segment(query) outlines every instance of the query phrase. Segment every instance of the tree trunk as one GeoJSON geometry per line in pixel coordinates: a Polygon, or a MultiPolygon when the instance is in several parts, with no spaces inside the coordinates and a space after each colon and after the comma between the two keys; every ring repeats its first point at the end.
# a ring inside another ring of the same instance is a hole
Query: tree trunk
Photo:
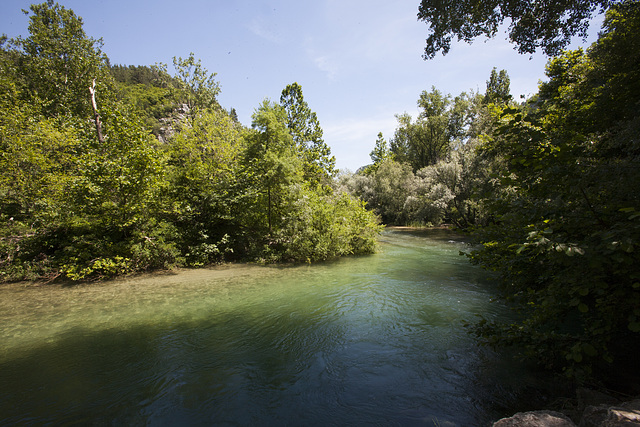
{"type": "Polygon", "coordinates": [[[269,235],[273,234],[272,233],[272,202],[271,191],[271,187],[270,184],[267,190],[268,196],[268,213],[267,211],[268,221],[269,235]]]}
{"type": "Polygon", "coordinates": [[[92,105],[94,114],[94,118],[98,140],[100,144],[104,144],[104,138],[102,133],[102,129],[100,117],[97,106],[95,95],[96,92],[95,87],[96,82],[93,78],[93,85],[89,89],[91,96],[92,105]]]}

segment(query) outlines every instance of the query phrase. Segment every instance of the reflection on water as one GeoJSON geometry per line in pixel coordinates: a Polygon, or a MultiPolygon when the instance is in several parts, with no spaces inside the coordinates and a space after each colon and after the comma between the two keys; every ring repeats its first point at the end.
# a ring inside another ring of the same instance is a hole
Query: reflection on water
{"type": "Polygon", "coordinates": [[[380,254],[311,266],[280,267],[234,266],[141,277],[108,283],[72,287],[11,285],[0,287],[0,425],[16,424],[209,425],[484,425],[510,411],[524,387],[536,384],[520,366],[476,346],[461,324],[478,313],[490,316],[506,316],[504,308],[488,302],[493,294],[487,278],[458,254],[467,247],[458,236],[444,230],[417,232],[390,230],[384,232],[380,254]]]}

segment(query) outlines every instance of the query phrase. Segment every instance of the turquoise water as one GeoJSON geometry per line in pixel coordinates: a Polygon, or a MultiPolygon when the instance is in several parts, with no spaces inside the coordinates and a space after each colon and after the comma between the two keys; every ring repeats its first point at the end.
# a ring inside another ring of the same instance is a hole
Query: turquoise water
{"type": "Polygon", "coordinates": [[[536,386],[536,378],[521,366],[477,345],[461,324],[479,313],[492,318],[509,315],[505,308],[489,301],[494,296],[489,278],[458,253],[468,248],[461,238],[445,230],[413,231],[388,230],[383,234],[380,253],[311,266],[269,267],[241,265],[147,276],[107,283],[71,287],[11,285],[0,287],[0,425],[46,424],[115,425],[405,425],[482,426],[510,412],[522,399],[523,390],[536,386]]]}

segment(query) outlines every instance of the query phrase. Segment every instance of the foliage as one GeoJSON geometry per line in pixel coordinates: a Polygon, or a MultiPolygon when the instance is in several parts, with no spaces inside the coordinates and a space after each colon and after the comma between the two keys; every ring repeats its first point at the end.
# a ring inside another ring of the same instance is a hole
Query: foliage
{"type": "Polygon", "coordinates": [[[476,200],[475,194],[486,182],[488,177],[486,160],[476,154],[476,144],[471,142],[451,152],[447,159],[442,160],[433,165],[425,167],[413,173],[409,165],[387,158],[377,165],[376,169],[367,169],[355,175],[342,175],[338,187],[367,201],[367,207],[379,215],[385,224],[404,225],[438,225],[446,223],[462,228],[487,223],[486,212],[482,201],[476,200]]]}
{"type": "Polygon", "coordinates": [[[247,154],[247,174],[253,178],[252,187],[256,189],[254,202],[260,212],[265,212],[264,221],[259,221],[254,225],[267,230],[270,235],[273,231],[274,227],[279,228],[282,217],[282,208],[290,185],[302,182],[302,166],[297,148],[286,124],[286,113],[283,107],[265,99],[262,104],[255,112],[253,116],[253,127],[259,131],[250,136],[247,154]]]}
{"type": "Polygon", "coordinates": [[[311,111],[303,96],[301,87],[297,82],[286,86],[281,95],[280,104],[285,110],[287,117],[287,126],[292,137],[303,157],[304,176],[306,180],[314,184],[327,183],[335,173],[335,159],[331,154],[330,147],[322,140],[323,132],[315,113],[311,111]]]}
{"type": "Polygon", "coordinates": [[[297,185],[292,188],[288,201],[287,216],[283,222],[283,226],[274,236],[274,241],[285,248],[279,258],[289,261],[304,262],[324,261],[341,256],[373,253],[376,248],[376,238],[381,229],[374,214],[365,210],[363,202],[344,193],[323,195],[305,186],[297,185]]]}
{"type": "Polygon", "coordinates": [[[220,91],[220,84],[215,79],[216,73],[209,74],[207,69],[203,67],[199,59],[196,60],[194,54],[190,53],[189,57],[185,59],[178,57],[173,57],[173,64],[176,71],[176,76],[181,97],[186,99],[186,105],[194,118],[201,111],[219,106],[216,98],[220,91]]]}
{"type": "Polygon", "coordinates": [[[509,77],[505,70],[498,72],[494,69],[487,83],[487,92],[483,95],[472,92],[464,92],[457,96],[445,95],[435,88],[421,93],[418,102],[421,112],[415,121],[407,114],[397,116],[399,124],[389,147],[380,132],[371,156],[374,163],[363,168],[355,175],[343,175],[339,180],[338,187],[365,200],[368,207],[378,214],[384,223],[402,225],[428,224],[437,225],[447,223],[462,228],[466,228],[486,223],[489,217],[484,202],[475,197],[477,193],[489,192],[495,189],[490,177],[497,159],[486,154],[478,155],[477,149],[481,141],[494,131],[501,106],[512,105],[509,89],[509,77]]]}
{"type": "Polygon", "coordinates": [[[171,208],[167,215],[180,232],[180,247],[188,265],[199,266],[221,261],[228,254],[234,253],[230,237],[237,226],[237,220],[234,216],[239,204],[239,191],[236,177],[240,174],[241,162],[245,147],[244,139],[247,131],[220,110],[211,110],[195,119],[192,127],[185,128],[170,141],[168,146],[169,166],[168,172],[170,184],[167,192],[171,202],[171,208]]]}
{"type": "Polygon", "coordinates": [[[426,41],[423,59],[432,59],[440,50],[444,54],[449,53],[453,36],[470,44],[478,36],[494,37],[505,20],[510,20],[508,32],[509,40],[514,43],[520,53],[534,53],[539,47],[546,55],[553,56],[558,55],[569,43],[572,36],[577,35],[585,39],[590,19],[596,11],[601,12],[620,1],[612,0],[591,0],[578,2],[567,0],[542,2],[530,0],[515,1],[441,0],[422,0],[419,6],[418,19],[428,24],[431,31],[426,41]]]}
{"type": "Polygon", "coordinates": [[[422,110],[415,121],[406,113],[397,116],[398,124],[393,138],[390,143],[390,149],[395,159],[401,162],[410,163],[414,171],[434,164],[445,159],[456,145],[461,145],[467,138],[473,112],[472,105],[478,101],[478,96],[470,96],[464,93],[452,99],[451,95],[444,95],[433,86],[430,92],[422,91],[417,103],[422,110]]]}
{"type": "Polygon", "coordinates": [[[179,102],[175,98],[174,90],[154,86],[141,84],[131,85],[117,84],[118,96],[119,100],[124,104],[128,105],[135,109],[138,116],[145,128],[149,129],[155,135],[159,135],[166,122],[167,118],[171,117],[174,111],[177,110],[179,102]]]}
{"type": "Polygon", "coordinates": [[[369,176],[367,180],[362,180],[363,186],[355,193],[368,203],[366,204],[379,215],[385,224],[393,224],[398,225],[405,224],[409,219],[404,209],[405,202],[414,190],[415,184],[415,178],[410,166],[408,164],[397,162],[393,160],[386,160],[381,163],[375,173],[369,176]]]}
{"type": "Polygon", "coordinates": [[[305,102],[298,83],[285,87],[280,105],[265,100],[256,110],[252,130],[241,126],[234,109],[225,110],[218,104],[219,84],[192,54],[186,59],[174,58],[175,76],[169,76],[165,65],[109,67],[100,42],[87,37],[83,30],[81,17],[51,1],[31,7],[29,38],[0,41],[0,280],[97,280],[135,272],[178,266],[201,266],[233,259],[309,262],[374,251],[380,227],[374,214],[366,210],[362,201],[330,189],[335,160],[323,140],[318,119],[305,102]],[[171,122],[172,132],[164,135],[162,141],[154,136],[162,122],[171,122]]]}
{"type": "Polygon", "coordinates": [[[167,82],[173,82],[173,85],[178,85],[177,79],[168,79],[161,75],[161,71],[156,68],[148,66],[139,66],[131,65],[127,66],[123,65],[112,65],[109,70],[111,74],[117,82],[126,84],[127,85],[139,85],[161,87],[165,87],[167,82]]]}
{"type": "Polygon", "coordinates": [[[381,164],[388,159],[393,159],[394,156],[389,147],[387,142],[384,138],[382,132],[379,132],[375,144],[374,150],[370,153],[370,157],[373,163],[363,168],[362,174],[366,175],[370,175],[376,172],[381,164]]]}
{"type": "Polygon", "coordinates": [[[17,65],[25,81],[24,93],[30,100],[41,101],[42,112],[48,117],[72,114],[81,117],[91,117],[91,106],[87,92],[93,79],[97,79],[101,86],[107,84],[106,56],[101,51],[102,41],[87,37],[82,28],[82,19],[73,12],[51,1],[30,7],[31,14],[28,28],[30,35],[27,39],[18,39],[14,42],[24,50],[25,55],[21,57],[17,65]]]}
{"type": "Polygon", "coordinates": [[[376,237],[380,230],[375,216],[366,210],[363,204],[342,193],[334,193],[327,187],[319,186],[314,176],[305,179],[305,169],[307,157],[289,130],[291,119],[285,108],[265,99],[253,116],[253,126],[257,131],[248,136],[244,175],[248,181],[248,192],[242,196],[242,205],[248,208],[240,209],[248,214],[242,218],[245,229],[255,230],[249,238],[251,254],[265,261],[285,261],[308,262],[324,260],[344,255],[369,253],[375,250],[376,237]]]}
{"type": "Polygon", "coordinates": [[[496,66],[492,70],[489,80],[486,83],[486,91],[482,102],[485,104],[491,103],[499,105],[503,105],[508,104],[512,97],[510,93],[510,79],[506,71],[506,70],[497,71],[496,66]]]}
{"type": "Polygon", "coordinates": [[[640,236],[640,195],[638,168],[640,119],[637,113],[639,75],[637,69],[638,53],[630,49],[639,42],[640,7],[636,2],[613,7],[608,13],[603,32],[598,40],[586,53],[579,51],[568,52],[550,61],[547,70],[549,81],[541,85],[539,94],[524,111],[506,107],[502,114],[502,123],[494,139],[486,141],[484,151],[500,160],[498,191],[486,199],[495,220],[494,224],[476,232],[483,247],[472,254],[472,260],[501,274],[504,296],[513,303],[522,316],[516,323],[506,325],[482,321],[475,331],[491,343],[517,345],[529,356],[551,368],[562,370],[572,377],[584,380],[604,369],[603,361],[611,362],[620,358],[621,343],[631,351],[639,345],[640,272],[638,268],[637,247],[640,236]]]}

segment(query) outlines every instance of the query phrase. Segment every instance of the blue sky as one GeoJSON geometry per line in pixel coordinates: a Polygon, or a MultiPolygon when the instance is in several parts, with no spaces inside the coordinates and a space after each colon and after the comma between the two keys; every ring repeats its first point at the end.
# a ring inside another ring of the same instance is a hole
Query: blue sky
{"type": "MultiPolygon", "coordinates": [[[[478,39],[471,45],[464,43],[454,44],[449,54],[426,62],[421,58],[428,27],[416,19],[419,0],[276,0],[272,1],[184,0],[63,0],[58,2],[83,18],[85,32],[91,37],[104,39],[103,49],[113,64],[150,65],[160,62],[171,64],[174,56],[187,57],[191,51],[211,73],[215,72],[222,89],[219,100],[224,108],[235,108],[242,123],[249,127],[253,111],[265,97],[277,101],[283,88],[289,83],[298,82],[311,109],[316,112],[324,132],[324,139],[331,148],[339,168],[353,171],[369,162],[378,132],[382,132],[387,140],[392,137],[396,124],[395,114],[406,112],[415,117],[417,111],[416,102],[421,92],[434,86],[443,92],[455,95],[468,90],[484,91],[492,68],[506,69],[510,76],[512,94],[516,97],[535,93],[547,60],[542,54],[519,55],[501,34],[491,40],[478,39]]],[[[12,37],[27,35],[28,17],[21,13],[34,1],[20,0],[1,0],[0,5],[0,32],[12,37]]],[[[599,23],[592,25],[588,44],[594,40],[599,27],[599,23]]],[[[577,39],[573,48],[583,44],[577,39]]]]}

